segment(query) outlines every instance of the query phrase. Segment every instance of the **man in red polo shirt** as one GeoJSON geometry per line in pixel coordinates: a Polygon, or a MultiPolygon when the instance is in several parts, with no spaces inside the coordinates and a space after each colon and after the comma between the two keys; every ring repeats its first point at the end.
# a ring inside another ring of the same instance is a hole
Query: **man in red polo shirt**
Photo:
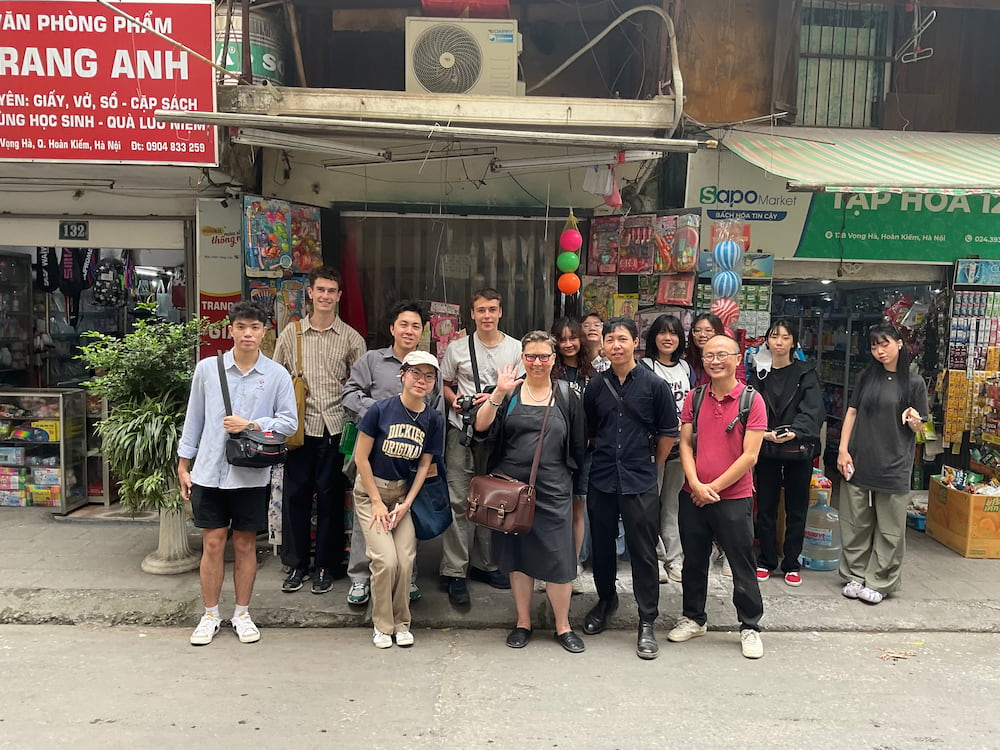
{"type": "Polygon", "coordinates": [[[709,563],[713,538],[718,540],[732,567],[734,583],[733,601],[741,624],[742,654],[754,660],[764,654],[758,628],[763,606],[755,571],[752,508],[753,479],[752,473],[767,425],[766,407],[760,394],[754,395],[745,428],[739,414],[740,396],[746,386],[737,380],[736,372],[741,356],[738,343],[728,336],[718,335],[708,341],[702,351],[703,366],[711,379],[697,414],[693,414],[692,393],[688,394],[681,415],[680,456],[686,479],[680,495],[679,526],[684,559],[682,575],[683,615],[667,636],[669,641],[682,642],[707,633],[706,607],[709,563]],[[697,418],[697,447],[694,442],[692,423],[697,418]]]}

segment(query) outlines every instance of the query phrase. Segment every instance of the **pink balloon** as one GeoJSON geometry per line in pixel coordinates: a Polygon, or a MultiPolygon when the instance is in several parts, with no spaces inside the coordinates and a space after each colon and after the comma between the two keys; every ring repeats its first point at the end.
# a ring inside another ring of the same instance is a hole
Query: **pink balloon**
{"type": "Polygon", "coordinates": [[[734,325],[738,319],[740,311],[738,305],[733,299],[721,298],[713,301],[710,307],[710,312],[718,316],[725,326],[730,327],[734,325]]]}
{"type": "Polygon", "coordinates": [[[578,230],[570,229],[562,231],[559,242],[561,249],[572,252],[576,252],[582,247],[583,239],[581,234],[578,230]]]}

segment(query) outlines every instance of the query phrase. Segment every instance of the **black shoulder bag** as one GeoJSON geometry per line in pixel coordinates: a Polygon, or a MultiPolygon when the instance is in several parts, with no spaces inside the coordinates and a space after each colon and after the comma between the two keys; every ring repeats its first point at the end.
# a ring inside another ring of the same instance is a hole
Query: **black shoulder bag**
{"type": "MultiPolygon", "coordinates": [[[[253,468],[264,468],[284,463],[288,453],[284,435],[275,432],[248,429],[236,434],[228,433],[228,439],[226,443],[226,458],[229,465],[253,468]]],[[[232,416],[232,408],[227,379],[223,362],[223,353],[218,353],[217,360],[221,387],[227,416],[232,416]]]]}

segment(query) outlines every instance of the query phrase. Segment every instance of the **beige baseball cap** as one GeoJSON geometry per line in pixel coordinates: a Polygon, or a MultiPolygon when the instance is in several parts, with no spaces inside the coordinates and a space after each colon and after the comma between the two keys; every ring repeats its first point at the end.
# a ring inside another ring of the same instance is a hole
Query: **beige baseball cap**
{"type": "Polygon", "coordinates": [[[403,366],[429,365],[439,370],[439,363],[436,357],[428,352],[418,350],[408,353],[402,362],[403,366]]]}

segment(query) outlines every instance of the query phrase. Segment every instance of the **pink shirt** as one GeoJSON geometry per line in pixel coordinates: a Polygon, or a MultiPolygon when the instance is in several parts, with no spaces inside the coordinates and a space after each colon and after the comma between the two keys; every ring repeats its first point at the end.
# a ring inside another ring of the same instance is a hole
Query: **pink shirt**
{"type": "MultiPolygon", "coordinates": [[[[736,386],[720,403],[707,388],[700,409],[697,434],[698,448],[695,458],[697,475],[702,483],[708,483],[722,475],[743,452],[744,429],[738,420],[733,430],[727,433],[726,428],[737,415],[739,407],[739,397],[746,386],[738,382],[736,386]]],[[[745,498],[753,495],[753,472],[748,470],[745,475],[719,493],[722,499],[745,498]]],[[[767,426],[767,413],[763,399],[758,392],[754,397],[746,425],[746,430],[765,430],[767,426]]],[[[689,424],[693,422],[692,406],[693,390],[686,397],[681,416],[681,424],[689,424]]],[[[690,485],[685,481],[683,489],[690,493],[690,485]]]]}

